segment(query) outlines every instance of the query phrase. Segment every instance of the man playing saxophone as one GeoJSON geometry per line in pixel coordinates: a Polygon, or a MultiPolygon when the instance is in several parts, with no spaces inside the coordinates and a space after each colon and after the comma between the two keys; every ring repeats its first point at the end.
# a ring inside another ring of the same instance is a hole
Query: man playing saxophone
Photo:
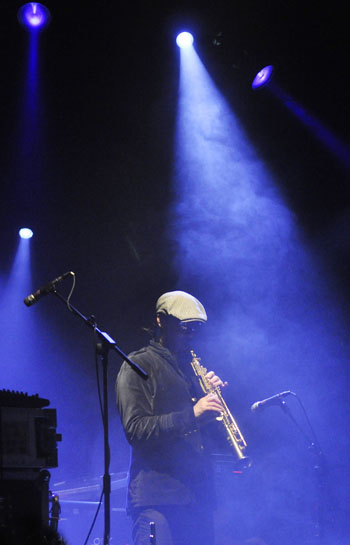
{"type": "MultiPolygon", "coordinates": [[[[214,392],[207,394],[201,390],[190,364],[194,338],[207,319],[205,308],[194,296],[181,291],[164,293],[158,300],[156,306],[156,325],[153,339],[147,347],[132,353],[130,357],[148,373],[148,379],[144,380],[124,362],[118,375],[116,385],[117,404],[126,437],[132,448],[127,509],[132,518],[134,545],[149,545],[150,522],[155,522],[157,545],[214,545],[213,511],[215,507],[215,493],[209,453],[206,447],[206,421],[222,413],[222,403],[214,392]]],[[[206,380],[214,389],[225,385],[213,371],[206,373],[206,380]]]]}

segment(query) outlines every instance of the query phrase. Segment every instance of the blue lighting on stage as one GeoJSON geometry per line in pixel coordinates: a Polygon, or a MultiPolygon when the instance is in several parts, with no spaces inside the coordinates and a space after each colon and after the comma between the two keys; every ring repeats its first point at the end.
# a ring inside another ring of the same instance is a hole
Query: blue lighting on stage
{"type": "MultiPolygon", "coordinates": [[[[237,408],[242,428],[255,426],[246,414],[252,401],[289,388],[307,401],[310,414],[320,434],[320,442],[327,444],[336,406],[329,391],[335,391],[344,378],[348,344],[336,295],[327,279],[327,274],[314,251],[308,246],[295,213],[286,205],[271,170],[258,154],[233,111],[211,78],[194,48],[180,49],[180,76],[174,152],[175,166],[173,180],[174,200],[168,225],[168,236],[175,249],[173,264],[177,277],[177,288],[191,292],[205,303],[209,318],[207,333],[200,350],[234,388],[226,393],[237,408]],[[321,406],[319,399],[326,399],[330,402],[321,406]]],[[[265,503],[254,516],[244,511],[244,506],[237,506],[239,513],[232,507],[231,512],[257,527],[273,512],[278,513],[276,543],[293,544],[299,542],[301,533],[307,530],[315,499],[315,489],[309,489],[302,506],[288,504],[285,498],[300,497],[300,486],[293,472],[284,469],[292,466],[291,453],[292,430],[286,427],[283,414],[271,412],[267,426],[281,434],[274,444],[277,453],[268,448],[264,452],[265,438],[261,438],[257,460],[269,475],[275,474],[277,465],[283,484],[272,488],[261,480],[265,503]]],[[[257,421],[255,432],[256,441],[261,432],[257,421]]],[[[302,475],[303,469],[300,464],[295,471],[302,475]]],[[[340,430],[344,425],[345,417],[338,425],[340,430]]]]}
{"type": "Polygon", "coordinates": [[[184,31],[186,32],[182,32],[176,37],[176,42],[179,48],[184,49],[191,47],[193,44],[194,39],[192,34],[188,32],[184,31]]]}
{"type": "Polygon", "coordinates": [[[21,228],[19,231],[19,236],[23,239],[29,239],[33,237],[33,232],[31,229],[27,228],[21,228]]]}
{"type": "Polygon", "coordinates": [[[45,155],[45,149],[48,144],[47,135],[46,113],[45,109],[46,103],[43,91],[45,78],[42,69],[41,30],[48,22],[46,8],[40,4],[31,4],[24,5],[18,12],[18,18],[30,31],[26,33],[25,55],[23,59],[23,76],[21,92],[18,102],[18,115],[15,129],[16,159],[12,167],[13,171],[13,177],[24,200],[31,202],[34,193],[39,192],[39,188],[42,182],[43,155],[45,155]],[[35,23],[42,23],[33,27],[27,27],[32,13],[35,23]]]}
{"type": "Polygon", "coordinates": [[[25,238],[19,237],[17,247],[10,270],[6,276],[4,286],[0,293],[1,306],[4,310],[0,319],[0,328],[3,333],[2,354],[2,382],[7,388],[18,390],[24,382],[32,380],[33,372],[31,359],[35,360],[36,356],[35,351],[32,345],[34,337],[33,328],[35,320],[34,316],[27,313],[23,300],[24,296],[31,292],[32,286],[31,263],[31,246],[25,238]],[[26,364],[27,360],[29,369],[26,364]]]}
{"type": "MultiPolygon", "coordinates": [[[[178,245],[177,267],[180,280],[200,270],[200,281],[206,285],[205,293],[225,293],[227,298],[237,301],[240,297],[247,312],[254,284],[255,296],[276,289],[276,286],[268,286],[269,279],[278,278],[278,268],[283,262],[283,256],[293,229],[292,215],[282,201],[268,168],[255,152],[246,134],[224,98],[216,87],[194,49],[181,49],[180,82],[176,135],[176,161],[175,184],[178,198],[174,210],[174,228],[172,233],[176,238],[178,245]],[[280,252],[276,248],[277,240],[281,242],[280,252]],[[262,273],[255,277],[258,268],[262,273]],[[219,273],[220,282],[215,281],[219,273]]],[[[228,309],[230,321],[238,314],[228,309]]],[[[243,316],[239,322],[245,330],[243,316]]],[[[230,328],[233,335],[234,328],[230,328]]]]}
{"type": "Polygon", "coordinates": [[[29,30],[40,30],[44,28],[49,24],[51,17],[50,13],[47,7],[42,4],[35,2],[31,2],[24,5],[19,9],[18,14],[18,19],[21,25],[25,27],[29,30]]]}
{"type": "Polygon", "coordinates": [[[307,128],[308,128],[315,138],[321,142],[338,160],[346,169],[350,170],[350,148],[328,128],[314,115],[309,111],[295,99],[284,91],[277,83],[273,82],[269,87],[269,91],[307,128]]]}
{"type": "Polygon", "coordinates": [[[267,65],[258,72],[254,78],[253,82],[252,83],[252,88],[255,89],[260,88],[268,84],[271,80],[273,75],[274,69],[275,68],[271,65],[267,65]]]}

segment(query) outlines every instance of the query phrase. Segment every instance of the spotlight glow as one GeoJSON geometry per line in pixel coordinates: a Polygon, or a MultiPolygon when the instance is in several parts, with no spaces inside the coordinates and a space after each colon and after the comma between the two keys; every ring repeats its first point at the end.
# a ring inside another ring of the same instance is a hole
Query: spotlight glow
{"type": "Polygon", "coordinates": [[[261,69],[256,75],[252,83],[252,89],[256,89],[265,85],[271,80],[273,73],[274,69],[273,65],[268,65],[261,69]]]}
{"type": "Polygon", "coordinates": [[[49,10],[42,4],[36,2],[32,2],[24,5],[18,10],[18,19],[19,23],[30,30],[42,29],[49,24],[51,18],[49,10]]]}
{"type": "Polygon", "coordinates": [[[176,42],[179,48],[188,48],[192,46],[194,40],[193,35],[188,32],[182,32],[176,37],[176,42]]]}
{"type": "Polygon", "coordinates": [[[19,231],[19,236],[23,239],[29,239],[33,237],[33,231],[29,228],[21,228],[19,231]]]}

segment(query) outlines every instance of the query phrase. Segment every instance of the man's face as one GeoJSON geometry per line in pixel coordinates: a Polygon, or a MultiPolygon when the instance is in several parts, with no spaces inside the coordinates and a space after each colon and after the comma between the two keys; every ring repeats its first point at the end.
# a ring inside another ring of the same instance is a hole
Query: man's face
{"type": "Polygon", "coordinates": [[[182,322],[172,316],[160,314],[157,317],[157,322],[161,329],[161,336],[163,344],[172,352],[179,354],[184,353],[188,353],[193,347],[193,343],[203,325],[202,323],[197,321],[187,322],[182,322]]]}

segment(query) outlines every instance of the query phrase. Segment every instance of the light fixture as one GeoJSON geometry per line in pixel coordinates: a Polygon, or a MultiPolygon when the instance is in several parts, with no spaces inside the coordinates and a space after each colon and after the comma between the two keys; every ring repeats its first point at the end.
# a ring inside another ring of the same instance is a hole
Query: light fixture
{"type": "Polygon", "coordinates": [[[19,236],[23,239],[29,239],[33,237],[33,231],[29,228],[24,227],[19,230],[19,236]]]}
{"type": "Polygon", "coordinates": [[[273,75],[274,69],[273,65],[267,65],[258,72],[255,76],[252,83],[252,88],[255,89],[262,87],[268,84],[270,80],[271,80],[273,75]]]}
{"type": "Polygon", "coordinates": [[[178,47],[182,49],[191,47],[193,44],[194,39],[192,34],[186,31],[182,32],[177,36],[176,41],[178,47]]]}
{"type": "Polygon", "coordinates": [[[43,29],[49,24],[51,17],[50,13],[47,7],[40,3],[35,2],[31,2],[23,5],[18,11],[17,17],[21,25],[25,27],[29,30],[43,29]]]}

